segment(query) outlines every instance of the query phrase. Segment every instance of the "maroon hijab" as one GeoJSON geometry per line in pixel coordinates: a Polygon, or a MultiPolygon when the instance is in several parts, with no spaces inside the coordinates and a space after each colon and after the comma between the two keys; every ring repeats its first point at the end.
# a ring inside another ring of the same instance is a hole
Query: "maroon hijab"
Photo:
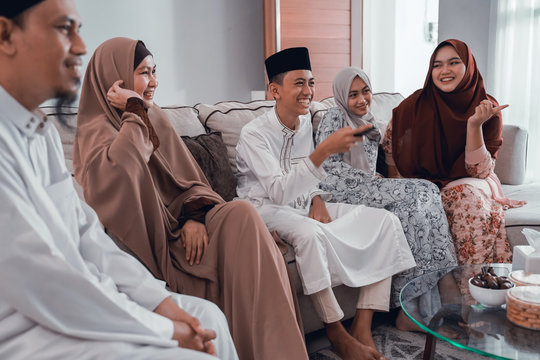
{"type": "MultiPolygon", "coordinates": [[[[476,62],[468,46],[462,41],[451,39],[440,43],[432,54],[429,70],[423,87],[404,100],[393,112],[392,135],[392,152],[397,168],[402,176],[428,179],[442,187],[450,181],[468,176],[465,167],[465,152],[467,121],[470,116],[474,114],[475,108],[483,99],[488,99],[498,106],[497,101],[486,93],[482,77],[477,67],[476,62]],[[452,46],[466,66],[466,70],[463,79],[452,92],[446,93],[438,89],[434,84],[432,78],[432,70],[435,57],[439,49],[444,46],[452,46]]],[[[485,146],[495,159],[502,142],[502,119],[500,111],[482,125],[485,146]]]]}

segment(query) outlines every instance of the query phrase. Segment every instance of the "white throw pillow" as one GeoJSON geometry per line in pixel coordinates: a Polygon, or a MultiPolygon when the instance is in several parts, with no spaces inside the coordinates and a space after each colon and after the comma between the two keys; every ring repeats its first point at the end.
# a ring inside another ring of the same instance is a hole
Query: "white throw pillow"
{"type": "Polygon", "coordinates": [[[232,101],[226,101],[218,103],[214,105],[204,104],[198,104],[194,106],[199,112],[199,119],[202,124],[213,131],[217,131],[221,132],[222,138],[227,148],[229,163],[235,175],[237,173],[236,162],[236,147],[242,127],[249,122],[273,108],[275,101],[267,100],[260,100],[247,103],[232,101]]]}
{"type": "Polygon", "coordinates": [[[189,106],[177,105],[167,106],[162,108],[168,116],[171,123],[176,132],[180,136],[191,136],[189,137],[200,135],[206,133],[205,129],[199,120],[198,115],[198,111],[193,107],[189,106]]]}

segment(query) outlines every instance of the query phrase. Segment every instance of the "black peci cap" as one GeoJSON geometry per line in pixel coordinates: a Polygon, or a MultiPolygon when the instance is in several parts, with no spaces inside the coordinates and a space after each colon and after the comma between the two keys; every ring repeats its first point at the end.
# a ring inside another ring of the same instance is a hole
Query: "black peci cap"
{"type": "Polygon", "coordinates": [[[269,81],[275,76],[282,73],[294,70],[311,70],[311,67],[308,49],[305,47],[296,47],[285,49],[272,55],[265,60],[265,66],[269,81]]]}
{"type": "Polygon", "coordinates": [[[0,3],[0,15],[5,17],[11,19],[15,17],[23,12],[29,8],[43,1],[44,0],[2,0],[0,3]]]}

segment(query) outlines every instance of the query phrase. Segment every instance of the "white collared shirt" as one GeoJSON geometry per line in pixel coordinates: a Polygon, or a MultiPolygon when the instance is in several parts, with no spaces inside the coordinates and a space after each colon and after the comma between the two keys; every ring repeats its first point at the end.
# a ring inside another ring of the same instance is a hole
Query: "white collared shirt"
{"type": "Polygon", "coordinates": [[[31,328],[42,326],[62,334],[93,340],[123,341],[164,346],[175,346],[176,342],[172,340],[173,322],[151,311],[169,295],[162,282],[156,280],[137,260],[120,250],[104,232],[94,211],[78,198],[73,186],[72,176],[66,168],[60,139],[57,131],[41,112],[30,113],[0,86],[0,328],[0,355],[4,341],[13,337],[24,336],[31,337],[31,328]]]}
{"type": "Polygon", "coordinates": [[[237,179],[238,179],[237,190],[238,197],[251,201],[256,207],[267,204],[282,205],[288,205],[294,208],[308,210],[314,196],[321,195],[326,199],[329,195],[318,188],[319,182],[326,177],[326,173],[321,167],[317,168],[309,157],[313,150],[313,144],[311,120],[309,115],[301,116],[298,128],[294,131],[282,124],[277,115],[275,108],[253,120],[243,127],[236,149],[236,158],[238,170],[237,179]]]}

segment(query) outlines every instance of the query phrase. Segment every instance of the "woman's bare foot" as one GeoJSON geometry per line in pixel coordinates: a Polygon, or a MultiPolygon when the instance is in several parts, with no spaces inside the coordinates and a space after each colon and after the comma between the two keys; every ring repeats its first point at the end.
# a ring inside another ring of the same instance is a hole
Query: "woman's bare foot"
{"type": "Polygon", "coordinates": [[[327,335],[332,345],[334,352],[344,360],[385,360],[385,357],[373,347],[363,344],[357,340],[350,334],[346,330],[340,322],[329,323],[331,324],[326,324],[326,329],[327,335]]]}
{"type": "Polygon", "coordinates": [[[424,330],[414,322],[404,313],[403,309],[400,309],[398,315],[396,319],[396,325],[395,325],[398,330],[405,331],[410,331],[423,332],[427,332],[424,330]]]}

